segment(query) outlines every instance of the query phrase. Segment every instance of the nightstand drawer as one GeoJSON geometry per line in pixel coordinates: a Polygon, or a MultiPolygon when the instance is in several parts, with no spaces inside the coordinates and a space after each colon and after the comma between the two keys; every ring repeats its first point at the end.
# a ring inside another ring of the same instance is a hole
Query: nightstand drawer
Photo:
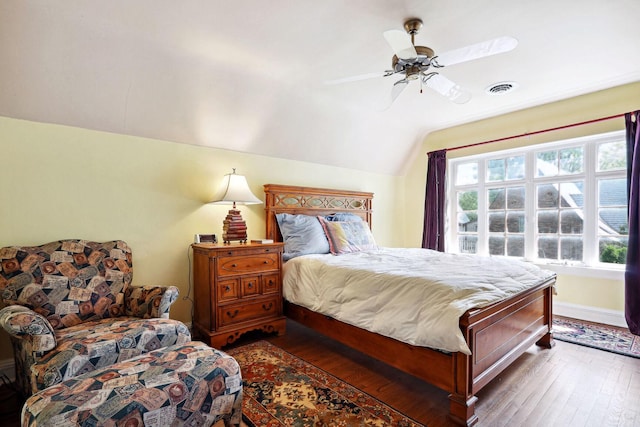
{"type": "Polygon", "coordinates": [[[272,274],[266,274],[262,276],[262,290],[263,294],[279,293],[280,289],[280,274],[276,273],[272,274]]]}
{"type": "Polygon", "coordinates": [[[239,283],[238,279],[227,279],[218,281],[217,286],[217,293],[218,301],[222,302],[226,301],[235,300],[240,297],[240,291],[239,283]]]}
{"type": "Polygon", "coordinates": [[[280,253],[266,253],[261,255],[249,256],[242,256],[224,257],[219,259],[217,270],[218,275],[220,276],[236,274],[253,273],[272,270],[278,270],[280,253]]]}
{"type": "Polygon", "coordinates": [[[246,276],[241,278],[242,296],[245,297],[254,295],[258,295],[261,293],[260,284],[260,276],[246,276]]]}
{"type": "Polygon", "coordinates": [[[250,303],[236,304],[218,307],[218,315],[220,326],[225,326],[249,320],[260,318],[266,318],[279,315],[281,311],[279,299],[276,297],[264,299],[250,303]]]}

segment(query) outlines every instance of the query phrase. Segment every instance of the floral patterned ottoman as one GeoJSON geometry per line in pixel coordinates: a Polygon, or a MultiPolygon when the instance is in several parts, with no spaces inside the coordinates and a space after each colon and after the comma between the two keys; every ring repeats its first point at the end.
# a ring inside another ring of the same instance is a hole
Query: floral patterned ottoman
{"type": "Polygon", "coordinates": [[[100,369],[69,379],[38,392],[27,399],[22,410],[22,426],[134,426],[209,426],[223,419],[226,427],[239,426],[242,413],[242,383],[240,367],[234,358],[201,342],[192,341],[187,343],[170,346],[100,369]]]}

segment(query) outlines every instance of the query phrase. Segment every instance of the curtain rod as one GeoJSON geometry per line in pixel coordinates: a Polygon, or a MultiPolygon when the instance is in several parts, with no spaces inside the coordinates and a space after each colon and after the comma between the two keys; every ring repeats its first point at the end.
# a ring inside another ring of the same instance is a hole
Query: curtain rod
{"type": "Polygon", "coordinates": [[[617,118],[624,117],[625,113],[610,116],[581,122],[571,124],[557,127],[540,130],[532,132],[526,132],[518,135],[514,135],[506,137],[475,143],[445,149],[445,151],[452,151],[460,149],[483,145],[491,143],[503,141],[533,135],[569,128],[593,123],[603,121],[609,120],[617,118]]]}

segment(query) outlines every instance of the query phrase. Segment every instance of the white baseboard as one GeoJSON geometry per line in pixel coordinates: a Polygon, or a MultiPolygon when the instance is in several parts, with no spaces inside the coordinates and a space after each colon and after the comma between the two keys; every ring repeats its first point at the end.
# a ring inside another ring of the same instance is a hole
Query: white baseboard
{"type": "Polygon", "coordinates": [[[553,302],[553,313],[562,316],[593,322],[616,326],[623,327],[627,327],[624,312],[620,311],[600,308],[561,302],[553,302]]]}
{"type": "Polygon", "coordinates": [[[8,377],[12,382],[15,381],[15,364],[13,359],[2,359],[4,360],[0,360],[0,372],[8,377]]]}

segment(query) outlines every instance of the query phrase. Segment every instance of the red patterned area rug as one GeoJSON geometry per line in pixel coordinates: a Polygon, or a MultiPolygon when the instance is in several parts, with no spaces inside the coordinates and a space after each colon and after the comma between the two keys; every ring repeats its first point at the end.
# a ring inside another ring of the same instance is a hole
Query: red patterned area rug
{"type": "Polygon", "coordinates": [[[251,427],[308,426],[346,427],[353,426],[385,426],[418,427],[422,426],[372,397],[322,370],[265,341],[264,340],[225,351],[234,357],[240,365],[243,379],[243,421],[251,427]]]}
{"type": "Polygon", "coordinates": [[[631,334],[628,329],[607,325],[590,323],[568,318],[554,316],[553,325],[553,333],[555,339],[607,351],[624,355],[636,358],[640,358],[640,337],[631,334]]]}

